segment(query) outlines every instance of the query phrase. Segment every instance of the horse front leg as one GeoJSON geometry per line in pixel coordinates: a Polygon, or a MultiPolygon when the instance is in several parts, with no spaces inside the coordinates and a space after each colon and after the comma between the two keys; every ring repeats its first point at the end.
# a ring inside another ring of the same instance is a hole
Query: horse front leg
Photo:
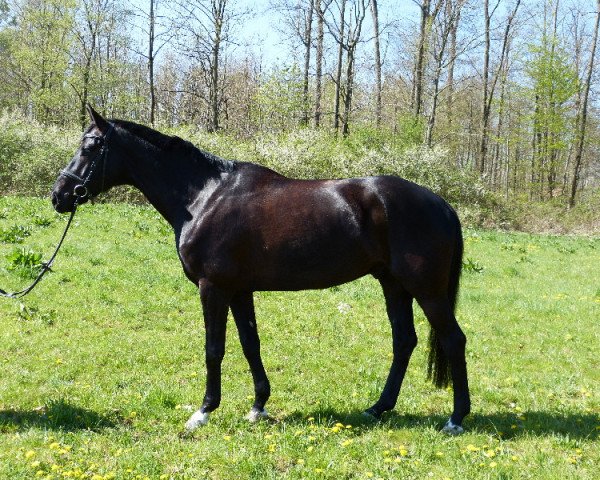
{"type": "Polygon", "coordinates": [[[261,358],[260,349],[260,342],[257,330],[253,300],[253,294],[250,292],[241,294],[234,296],[231,302],[231,309],[237,327],[242,348],[249,365],[253,379],[255,392],[255,401],[253,406],[246,418],[252,423],[269,416],[264,407],[270,395],[270,384],[261,358]]]}
{"type": "Polygon", "coordinates": [[[201,279],[199,283],[201,300],[205,324],[205,333],[206,341],[205,346],[206,368],[206,389],[204,398],[201,408],[193,414],[186,423],[186,430],[192,430],[208,422],[209,414],[219,406],[221,399],[221,366],[225,351],[225,342],[226,326],[230,295],[207,281],[201,279]]]}

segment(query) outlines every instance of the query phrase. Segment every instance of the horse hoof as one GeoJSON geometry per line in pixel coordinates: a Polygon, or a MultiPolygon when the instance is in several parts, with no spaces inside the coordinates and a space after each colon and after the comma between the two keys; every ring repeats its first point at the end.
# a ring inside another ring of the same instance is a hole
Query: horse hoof
{"type": "Polygon", "coordinates": [[[201,410],[197,410],[188,420],[185,425],[185,429],[189,432],[194,430],[200,426],[207,425],[209,418],[209,412],[202,412],[201,410]]]}
{"type": "Polygon", "coordinates": [[[251,423],[255,423],[261,420],[262,419],[267,419],[268,417],[268,412],[264,408],[261,410],[254,408],[253,407],[246,417],[247,420],[251,423]]]}
{"type": "Polygon", "coordinates": [[[443,432],[450,435],[455,436],[460,435],[465,432],[464,431],[463,427],[459,425],[455,425],[451,420],[448,420],[448,421],[443,428],[442,431],[443,432]]]}
{"type": "Polygon", "coordinates": [[[380,419],[380,417],[379,417],[369,409],[362,412],[362,416],[366,419],[370,421],[379,421],[380,419]]]}

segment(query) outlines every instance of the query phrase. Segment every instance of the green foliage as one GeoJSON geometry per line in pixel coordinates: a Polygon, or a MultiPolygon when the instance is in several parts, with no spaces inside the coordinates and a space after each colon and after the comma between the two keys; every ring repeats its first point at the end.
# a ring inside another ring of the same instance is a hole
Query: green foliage
{"type": "Polygon", "coordinates": [[[10,43],[7,50],[13,63],[16,65],[23,83],[19,84],[13,94],[12,105],[23,107],[26,100],[38,120],[52,122],[62,111],[68,99],[69,87],[66,77],[69,66],[69,50],[74,22],[74,13],[76,2],[72,0],[44,0],[37,2],[25,2],[19,13],[19,22],[11,28],[10,43]]]}
{"type": "Polygon", "coordinates": [[[21,247],[12,251],[7,257],[9,264],[7,268],[10,271],[14,271],[24,278],[35,278],[39,273],[43,265],[42,260],[42,254],[34,251],[25,247],[21,247]]]}
{"type": "Polygon", "coordinates": [[[303,110],[305,108],[303,96],[303,83],[302,74],[297,64],[290,67],[275,68],[260,85],[254,99],[252,116],[259,130],[266,132],[273,132],[286,131],[297,126],[303,110]]]}
{"type": "Polygon", "coordinates": [[[16,115],[10,116],[5,114],[0,117],[0,192],[7,193],[19,193],[33,195],[44,196],[49,193],[58,173],[69,161],[76,149],[81,134],[75,129],[61,129],[51,126],[44,127],[32,121],[16,115]]]}
{"type": "Polygon", "coordinates": [[[31,234],[31,229],[27,227],[20,225],[13,225],[7,229],[0,229],[0,242],[7,243],[22,243],[25,238],[31,234]]]}
{"type": "Polygon", "coordinates": [[[482,266],[477,262],[468,256],[467,258],[463,260],[462,269],[464,272],[471,273],[482,273],[484,269],[484,267],[482,266]]]}

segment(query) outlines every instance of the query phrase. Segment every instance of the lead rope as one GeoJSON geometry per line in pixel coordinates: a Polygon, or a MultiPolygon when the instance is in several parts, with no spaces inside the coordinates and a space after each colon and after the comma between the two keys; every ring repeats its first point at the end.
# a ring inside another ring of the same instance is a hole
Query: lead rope
{"type": "Polygon", "coordinates": [[[53,254],[48,262],[42,262],[42,268],[37,277],[31,285],[20,291],[10,293],[0,288],[0,296],[8,298],[15,298],[15,299],[23,297],[29,293],[41,280],[45,273],[49,271],[66,236],[76,212],[79,197],[76,197],[75,203],[62,236],[53,254]]]}

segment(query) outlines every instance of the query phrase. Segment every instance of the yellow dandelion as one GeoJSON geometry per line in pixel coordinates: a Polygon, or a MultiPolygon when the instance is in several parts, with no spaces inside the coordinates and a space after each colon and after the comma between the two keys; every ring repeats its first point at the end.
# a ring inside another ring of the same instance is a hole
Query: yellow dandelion
{"type": "Polygon", "coordinates": [[[344,441],[341,444],[342,447],[345,447],[351,444],[352,442],[353,444],[353,440],[352,439],[348,439],[344,441]]]}
{"type": "Polygon", "coordinates": [[[164,480],[168,479],[168,475],[166,474],[162,474],[161,476],[160,474],[159,480],[164,480]]]}
{"type": "Polygon", "coordinates": [[[512,461],[517,461],[518,459],[518,457],[514,455],[512,455],[511,458],[512,461]]]}
{"type": "Polygon", "coordinates": [[[438,451],[439,452],[437,452],[434,454],[438,457],[443,457],[444,455],[443,453],[438,451]]]}
{"type": "Polygon", "coordinates": [[[344,424],[338,422],[338,423],[335,424],[335,427],[344,428],[344,424]]]}
{"type": "Polygon", "coordinates": [[[399,450],[400,455],[403,456],[403,457],[408,455],[408,451],[405,449],[403,448],[399,450]]]}
{"type": "Polygon", "coordinates": [[[496,456],[496,452],[494,450],[490,449],[486,451],[483,454],[489,458],[492,458],[496,456]]]}
{"type": "Polygon", "coordinates": [[[324,469],[319,468],[315,468],[315,473],[323,473],[324,471],[324,469]]]}
{"type": "Polygon", "coordinates": [[[353,428],[352,425],[346,425],[345,428],[348,429],[352,429],[353,428]]]}
{"type": "Polygon", "coordinates": [[[474,444],[469,444],[468,446],[467,444],[466,450],[470,451],[471,452],[476,452],[480,450],[480,448],[473,445],[474,444]]]}
{"type": "Polygon", "coordinates": [[[25,458],[28,459],[33,457],[34,455],[35,457],[36,452],[32,450],[30,450],[25,453],[25,458]]]}
{"type": "Polygon", "coordinates": [[[275,452],[276,446],[275,444],[270,444],[268,448],[268,451],[271,453],[275,452]]]}
{"type": "Polygon", "coordinates": [[[313,446],[309,446],[308,448],[307,446],[307,452],[311,452],[315,449],[314,448],[313,446]]]}
{"type": "Polygon", "coordinates": [[[269,439],[273,437],[273,434],[265,434],[264,437],[265,439],[269,439]]]}
{"type": "Polygon", "coordinates": [[[224,435],[223,438],[226,441],[230,441],[232,437],[229,435],[224,435]]]}
{"type": "Polygon", "coordinates": [[[374,476],[373,472],[366,472],[366,477],[368,478],[372,478],[374,476]]]}
{"type": "Polygon", "coordinates": [[[497,465],[497,463],[495,462],[491,462],[489,465],[490,468],[495,468],[497,465]]]}
{"type": "Polygon", "coordinates": [[[390,454],[390,450],[384,450],[383,453],[384,456],[389,456],[390,454]]]}
{"type": "Polygon", "coordinates": [[[37,468],[42,463],[39,461],[34,461],[29,465],[33,468],[37,468]]]}
{"type": "Polygon", "coordinates": [[[104,480],[102,475],[96,474],[94,474],[91,478],[91,480],[104,480]]]}
{"type": "Polygon", "coordinates": [[[36,476],[40,477],[44,475],[46,472],[43,470],[39,470],[37,471],[36,472],[36,476]]]}
{"type": "Polygon", "coordinates": [[[314,422],[315,418],[313,417],[308,417],[307,421],[310,422],[314,422]]]}
{"type": "Polygon", "coordinates": [[[330,431],[334,433],[338,433],[340,431],[340,427],[335,426],[331,428],[330,431]]]}
{"type": "Polygon", "coordinates": [[[577,459],[572,457],[569,457],[567,460],[568,462],[572,464],[576,464],[577,463],[577,459]]]}
{"type": "Polygon", "coordinates": [[[300,459],[297,459],[296,463],[300,465],[303,465],[305,462],[306,461],[302,458],[298,458],[300,459]]]}
{"type": "Polygon", "coordinates": [[[54,471],[60,470],[61,467],[59,465],[55,464],[54,463],[51,467],[51,470],[54,471]]]}

